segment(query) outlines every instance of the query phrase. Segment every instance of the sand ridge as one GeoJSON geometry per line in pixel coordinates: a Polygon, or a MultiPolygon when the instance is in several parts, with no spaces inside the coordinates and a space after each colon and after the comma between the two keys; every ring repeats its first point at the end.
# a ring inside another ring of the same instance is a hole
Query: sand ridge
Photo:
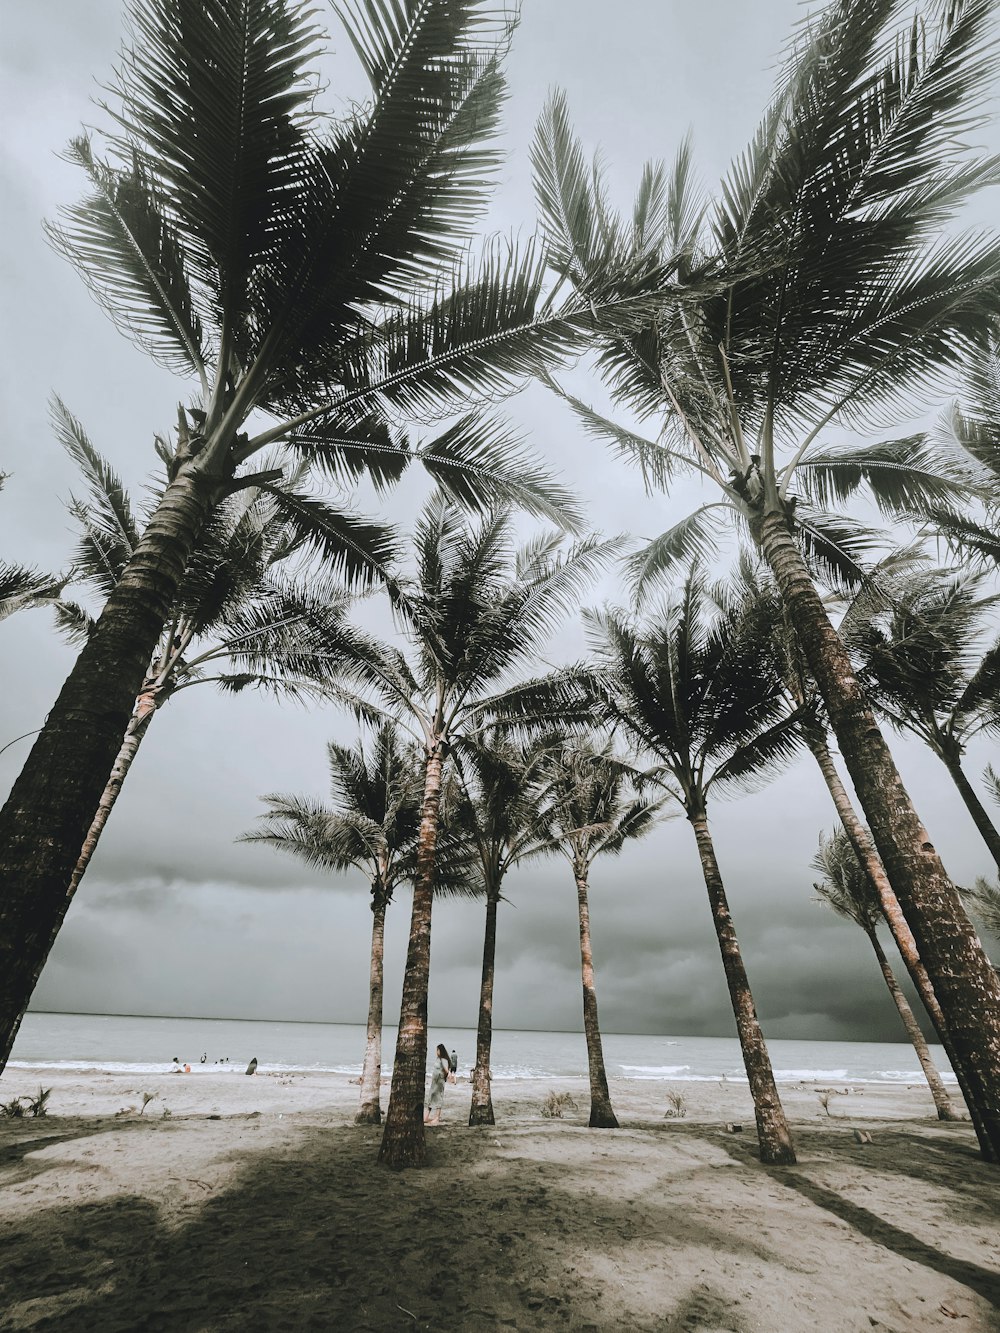
{"type": "Polygon", "coordinates": [[[757,1162],[749,1095],[738,1083],[672,1084],[686,1098],[686,1117],[664,1119],[665,1085],[612,1080],[620,1130],[589,1130],[584,1080],[519,1080],[494,1085],[497,1126],[468,1129],[469,1085],[449,1088],[443,1126],[429,1134],[429,1164],[423,1170],[392,1174],[375,1163],[380,1130],[351,1124],[359,1090],[343,1074],[134,1076],[9,1070],[0,1085],[0,1100],[52,1085],[51,1112],[45,1119],[0,1122],[0,1329],[79,1330],[493,1329],[646,1330],[758,1333],[959,1330],[984,1333],[1000,1328],[997,1169],[980,1161],[969,1126],[937,1123],[925,1089],[871,1085],[831,1096],[831,1117],[811,1084],[781,1089],[800,1153],[798,1167],[767,1169],[757,1162]],[[548,1091],[570,1091],[578,1106],[560,1121],[539,1113],[548,1091]],[[856,1141],[858,1126],[872,1133],[871,1144],[856,1141]],[[140,1117],[142,1092],[156,1093],[140,1117]]]}

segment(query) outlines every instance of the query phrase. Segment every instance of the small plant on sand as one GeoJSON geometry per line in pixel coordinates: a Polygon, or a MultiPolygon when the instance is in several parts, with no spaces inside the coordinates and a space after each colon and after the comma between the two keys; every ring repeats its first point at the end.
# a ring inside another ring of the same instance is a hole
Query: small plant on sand
{"type": "Polygon", "coordinates": [[[686,1100],[683,1094],[678,1091],[671,1090],[666,1093],[668,1106],[664,1114],[664,1118],[685,1118],[687,1114],[686,1100]]]}
{"type": "Polygon", "coordinates": [[[36,1097],[32,1098],[27,1098],[27,1110],[32,1118],[46,1117],[47,1113],[47,1105],[52,1089],[44,1089],[40,1086],[36,1097]]]}
{"type": "Polygon", "coordinates": [[[548,1118],[561,1118],[566,1110],[577,1110],[577,1104],[568,1092],[560,1092],[550,1091],[541,1107],[542,1116],[548,1118]]]}
{"type": "Polygon", "coordinates": [[[150,1102],[156,1098],[158,1094],[147,1092],[142,1092],[142,1105],[139,1111],[139,1115],[141,1116],[150,1102]]]}
{"type": "Polygon", "coordinates": [[[171,1119],[172,1113],[169,1107],[164,1106],[161,1113],[161,1119],[164,1120],[171,1119]]]}
{"type": "Polygon", "coordinates": [[[17,1097],[6,1103],[0,1103],[0,1116],[11,1119],[19,1119],[24,1117],[25,1112],[25,1108],[21,1098],[17,1097]]]}

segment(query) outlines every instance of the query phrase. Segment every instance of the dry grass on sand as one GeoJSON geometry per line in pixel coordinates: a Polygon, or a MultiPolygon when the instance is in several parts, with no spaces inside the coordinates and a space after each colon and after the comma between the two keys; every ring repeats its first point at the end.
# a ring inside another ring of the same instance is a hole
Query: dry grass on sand
{"type": "MultiPolygon", "coordinates": [[[[766,1333],[958,1330],[979,1333],[1000,1328],[997,1169],[981,1163],[969,1127],[930,1120],[926,1092],[898,1090],[835,1098],[835,1119],[822,1112],[815,1087],[785,1093],[801,1158],[796,1168],[765,1169],[754,1159],[753,1121],[744,1089],[688,1084],[686,1117],[666,1119],[663,1085],[617,1084],[612,1091],[623,1129],[588,1131],[585,1088],[572,1080],[497,1085],[497,1127],[467,1129],[468,1086],[450,1089],[443,1126],[431,1132],[428,1168],[391,1174],[375,1164],[379,1131],[350,1124],[358,1089],[339,1076],[161,1079],[145,1115],[113,1113],[142,1099],[110,1074],[59,1078],[45,1119],[0,1122],[0,1329],[119,1330],[643,1330],[766,1333]],[[562,1119],[544,1119],[539,1110],[549,1090],[571,1090],[578,1106],[562,1119]],[[723,1123],[739,1117],[746,1130],[727,1134],[723,1123]],[[855,1126],[872,1133],[872,1144],[856,1141],[855,1126]]],[[[8,1071],[0,1096],[37,1090],[38,1075],[8,1071]]]]}

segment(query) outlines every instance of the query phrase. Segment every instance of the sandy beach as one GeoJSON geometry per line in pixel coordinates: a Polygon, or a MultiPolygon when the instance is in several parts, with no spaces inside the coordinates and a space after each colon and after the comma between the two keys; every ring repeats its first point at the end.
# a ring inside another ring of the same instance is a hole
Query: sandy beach
{"type": "Polygon", "coordinates": [[[678,1083],[686,1115],[666,1118],[667,1088],[660,1082],[613,1081],[620,1130],[589,1131],[584,1080],[523,1080],[495,1084],[496,1127],[468,1129],[469,1083],[449,1087],[443,1125],[431,1134],[428,1167],[396,1175],[376,1166],[379,1131],[351,1124],[359,1088],[344,1075],[217,1072],[135,1077],[15,1069],[3,1075],[0,1101],[52,1087],[47,1117],[0,1121],[0,1328],[80,1330],[512,1329],[641,1330],[765,1333],[959,1330],[980,1333],[1000,1328],[999,1174],[980,1160],[969,1126],[937,1123],[925,1088],[876,1085],[834,1090],[824,1110],[819,1087],[802,1084],[781,1089],[800,1153],[797,1167],[765,1169],[755,1159],[752,1109],[746,1089],[732,1083],[678,1083]],[[570,1093],[578,1107],[557,1120],[541,1116],[550,1091],[570,1093]]]}

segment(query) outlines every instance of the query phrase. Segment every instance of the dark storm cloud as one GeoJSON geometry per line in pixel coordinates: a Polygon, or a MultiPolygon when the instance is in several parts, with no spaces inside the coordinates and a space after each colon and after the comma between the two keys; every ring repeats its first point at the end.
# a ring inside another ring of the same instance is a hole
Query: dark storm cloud
{"type": "MultiPolygon", "coordinates": [[[[351,726],[331,710],[315,714],[250,695],[223,698],[202,687],[170,701],[151,728],[36,994],[39,1007],[361,1021],[366,1011],[370,914],[363,876],[331,880],[265,849],[238,845],[268,791],[327,793],[326,738],[351,739],[351,726]]],[[[77,484],[46,420],[48,395],[58,391],[137,494],[153,461],[152,435],[168,427],[187,389],[119,338],[72,272],[43,242],[40,220],[79,195],[81,181],[56,155],[81,124],[104,119],[88,101],[115,61],[121,0],[46,0],[46,4],[7,6],[2,50],[0,176],[6,222],[2,266],[5,324],[0,390],[4,413],[0,469],[14,474],[0,498],[0,556],[57,570],[68,562],[72,534],[62,505],[77,484]]],[[[510,153],[490,225],[529,232],[533,213],[526,150],[548,86],[564,85],[578,129],[589,147],[602,147],[618,202],[626,206],[645,158],[669,155],[691,127],[701,179],[710,187],[748,137],[771,89],[775,60],[801,10],[796,0],[745,5],[709,0],[696,5],[628,0],[612,9],[602,0],[528,0],[509,64],[511,95],[506,112],[510,153]]],[[[767,791],[713,811],[719,858],[763,1022],[774,1036],[897,1037],[896,1019],[863,935],[812,902],[810,861],[819,831],[834,822],[829,798],[806,762],[767,791]]],[[[618,1031],[731,1033],[732,1018],[690,829],[677,819],[622,856],[593,867],[592,917],[602,1023],[618,1031]]],[[[502,1027],[580,1027],[580,978],[574,885],[563,860],[555,858],[512,875],[500,919],[495,1020],[502,1027]]],[[[638,478],[580,434],[554,397],[535,387],[509,406],[535,448],[587,499],[595,527],[650,537],[680,516],[682,501],[644,498],[638,478]]],[[[40,725],[73,659],[45,613],[33,611],[0,624],[0,744],[40,725]]],[[[479,987],[483,913],[475,902],[441,902],[435,910],[430,1012],[432,1022],[474,1026],[479,987]]],[[[955,876],[968,881],[989,867],[974,830],[934,760],[909,743],[896,748],[920,809],[955,876]]],[[[403,893],[387,914],[386,1015],[398,1009],[409,909],[403,893]]],[[[426,487],[413,478],[387,501],[392,519],[408,524],[426,487]]],[[[333,61],[324,74],[342,100],[360,95],[357,68],[333,61]]],[[[558,635],[549,656],[561,660],[582,651],[583,637],[573,626],[558,635]]],[[[0,754],[0,785],[12,781],[26,752],[26,741],[0,754]]],[[[572,383],[585,398],[601,401],[601,391],[579,372],[572,383]]],[[[979,745],[969,761],[973,773],[991,756],[979,745]]],[[[609,578],[594,596],[621,596],[609,578]]]]}

